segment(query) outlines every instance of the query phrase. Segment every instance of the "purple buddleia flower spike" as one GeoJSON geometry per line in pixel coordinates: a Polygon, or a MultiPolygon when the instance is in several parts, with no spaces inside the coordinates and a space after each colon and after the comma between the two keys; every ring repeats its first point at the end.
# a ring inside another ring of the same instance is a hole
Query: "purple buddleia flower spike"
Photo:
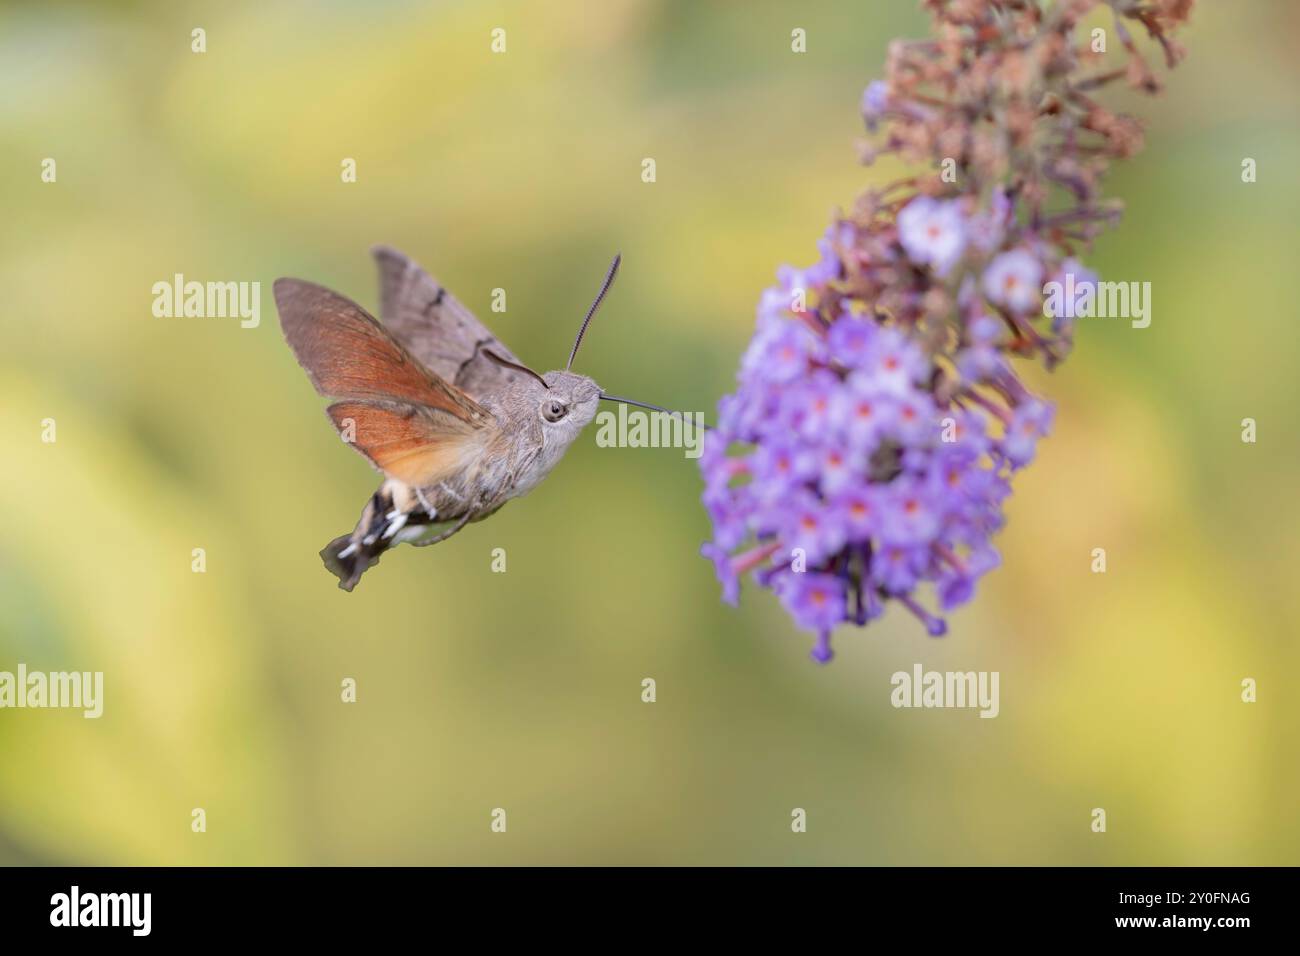
{"type": "Polygon", "coordinates": [[[892,45],[885,78],[868,85],[859,108],[873,142],[862,150],[866,162],[890,154],[924,172],[865,192],[816,242],[817,260],[804,269],[784,265],[759,300],[755,334],[740,363],[737,389],[719,402],[718,428],[707,436],[701,459],[705,503],[715,534],[701,552],[713,562],[726,601],[736,603],[743,577],[774,591],[795,625],[814,635],[813,660],[830,661],[832,633],[840,623],[863,625],[898,606],[936,638],[948,632],[945,615],[973,599],[981,578],[1001,562],[991,538],[1002,528],[1012,474],[1031,463],[1052,425],[1054,406],[1030,392],[1013,369],[1012,358],[1038,356],[1050,369],[1067,355],[1097,278],[1078,258],[1118,215],[1099,190],[1108,163],[1140,149],[1141,126],[1098,102],[1097,90],[1122,77],[1147,93],[1159,86],[1132,36],[1125,34],[1126,70],[1099,63],[1083,26],[1096,7],[1138,22],[1172,67],[1183,53],[1169,33],[1189,16],[1191,0],[1002,2],[928,2],[936,40],[892,45]]]}

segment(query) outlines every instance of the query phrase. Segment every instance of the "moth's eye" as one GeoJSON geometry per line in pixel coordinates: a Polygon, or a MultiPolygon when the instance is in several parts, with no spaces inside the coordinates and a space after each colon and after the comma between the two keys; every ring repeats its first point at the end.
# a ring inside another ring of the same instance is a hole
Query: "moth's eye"
{"type": "Polygon", "coordinates": [[[560,401],[554,400],[550,400],[543,403],[542,408],[543,417],[548,421],[553,422],[557,422],[563,418],[568,413],[568,407],[560,401]]]}

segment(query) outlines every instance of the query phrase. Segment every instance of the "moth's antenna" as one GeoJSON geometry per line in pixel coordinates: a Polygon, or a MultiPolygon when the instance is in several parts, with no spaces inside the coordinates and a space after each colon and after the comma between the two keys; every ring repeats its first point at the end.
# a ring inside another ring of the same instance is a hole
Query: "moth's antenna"
{"type": "MultiPolygon", "coordinates": [[[[603,392],[599,394],[600,399],[648,409],[679,417],[685,422],[692,424],[697,423],[681,412],[668,409],[652,404],[612,395],[603,392]]],[[[699,422],[699,426],[707,430],[712,430],[712,426],[699,422]]]]}
{"type": "Polygon", "coordinates": [[[621,262],[621,254],[617,254],[612,262],[598,294],[591,306],[578,332],[566,367],[566,371],[571,368],[587,328],[595,313],[612,284],[615,278],[621,262]]]}
{"type": "Polygon", "coordinates": [[[490,349],[485,349],[481,349],[483,354],[498,365],[530,375],[542,384],[545,388],[550,389],[542,376],[527,366],[507,360],[490,349]]]}

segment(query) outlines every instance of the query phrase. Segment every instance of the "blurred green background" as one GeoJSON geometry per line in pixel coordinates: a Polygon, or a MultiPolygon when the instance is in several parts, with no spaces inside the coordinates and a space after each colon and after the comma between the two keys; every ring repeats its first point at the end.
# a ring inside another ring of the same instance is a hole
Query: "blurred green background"
{"type": "Polygon", "coordinates": [[[106,712],[0,710],[0,862],[129,864],[524,863],[886,863],[1279,864],[1300,862],[1297,517],[1295,226],[1299,153],[1295,4],[1200,4],[1164,98],[1118,97],[1149,121],[1148,149],[1110,179],[1129,212],[1089,260],[1106,278],[1152,282],[1153,325],[1083,324],[1074,358],[1054,374],[1027,373],[1060,406],[1054,434],[1016,485],[998,569],[938,642],[898,608],[869,630],[839,632],[836,661],[820,669],[772,596],[747,589],[740,610],[725,607],[699,545],[708,533],[696,467],[676,450],[598,449],[591,428],[541,488],[442,547],[396,550],[349,596],[320,565],[317,549],[353,524],[377,477],[338,441],[278,331],[269,285],[280,274],[315,279],[376,308],[371,243],[394,243],[443,280],[530,364],[559,367],[612,252],[623,251],[624,271],[585,345],[578,367],[618,393],[703,411],[730,388],[758,296],[779,263],[808,264],[831,210],[892,171],[856,165],[857,101],[893,38],[926,32],[916,3],[608,2],[20,4],[0,6],[0,440],[0,669],[104,670],[106,712]],[[1001,671],[1001,715],[891,709],[889,675],[913,666],[1001,671]],[[260,280],[263,320],[153,318],[151,285],[178,272],[193,280],[260,280]],[[1092,548],[1107,548],[1109,573],[1090,573],[1092,548]],[[490,53],[490,30],[507,29],[507,54],[490,53]],[[1258,183],[1241,183],[1241,158],[1258,160],[1258,183]],[[1091,808],[1107,809],[1108,833],[1090,832],[1091,808]],[[492,288],[507,289],[508,313],[490,313],[492,288]],[[791,808],[807,809],[808,833],[791,833],[791,808]],[[1239,440],[1245,416],[1258,419],[1258,444],[1239,440]],[[508,833],[489,832],[494,807],[508,810],[508,833]],[[357,159],[358,183],[340,182],[342,158],[357,159]],[[1258,703],[1239,701],[1244,677],[1258,680],[1258,703]],[[57,159],[57,184],[40,182],[42,158],[57,159]],[[790,52],[792,28],[807,30],[808,53],[790,52]],[[358,681],[358,703],[339,701],[344,677],[358,681]],[[192,28],[207,30],[207,53],[190,53],[192,28]],[[208,832],[191,833],[192,808],[206,809],[208,832]],[[207,573],[190,572],[194,547],[207,549],[207,573]],[[641,182],[642,158],[657,160],[657,183],[641,182]],[[657,680],[658,702],[641,703],[644,677],[657,680]],[[43,418],[57,420],[57,443],[40,441],[43,418]],[[507,549],[508,573],[490,572],[496,547],[507,549]]]}

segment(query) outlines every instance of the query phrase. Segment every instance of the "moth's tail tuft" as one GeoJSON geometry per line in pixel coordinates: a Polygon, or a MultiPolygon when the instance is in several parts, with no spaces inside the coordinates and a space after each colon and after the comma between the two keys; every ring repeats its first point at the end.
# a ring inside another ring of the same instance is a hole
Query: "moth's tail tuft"
{"type": "Polygon", "coordinates": [[[405,524],[406,516],[395,513],[393,498],[386,485],[380,488],[368,502],[354,531],[334,539],[319,552],[326,568],[338,578],[340,589],[351,592],[366,570],[378,562],[382,554],[395,543],[394,535],[405,524]]]}
{"type": "Polygon", "coordinates": [[[336,538],[320,551],[320,555],[326,568],[339,579],[339,588],[351,592],[367,569],[378,562],[380,554],[387,549],[389,541],[377,542],[372,546],[368,546],[355,539],[355,534],[348,534],[336,538]]]}

